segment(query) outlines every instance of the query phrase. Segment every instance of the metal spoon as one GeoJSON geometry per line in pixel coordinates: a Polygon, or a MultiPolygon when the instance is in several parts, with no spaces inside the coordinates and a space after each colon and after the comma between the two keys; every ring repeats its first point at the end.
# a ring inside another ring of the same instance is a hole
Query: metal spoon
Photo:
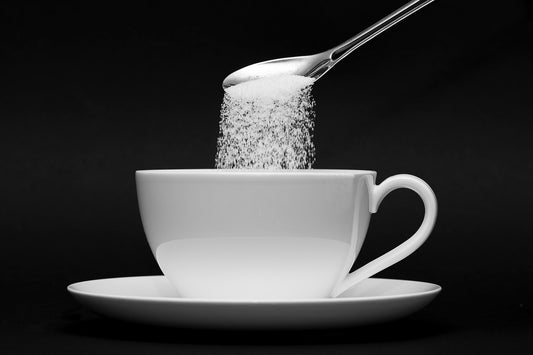
{"type": "Polygon", "coordinates": [[[331,49],[315,55],[302,56],[276,59],[253,64],[240,69],[230,74],[224,79],[223,84],[224,89],[243,82],[276,75],[297,75],[311,77],[315,79],[319,79],[336,64],[357,48],[435,0],[413,0],[348,40],[337,46],[331,49]]]}

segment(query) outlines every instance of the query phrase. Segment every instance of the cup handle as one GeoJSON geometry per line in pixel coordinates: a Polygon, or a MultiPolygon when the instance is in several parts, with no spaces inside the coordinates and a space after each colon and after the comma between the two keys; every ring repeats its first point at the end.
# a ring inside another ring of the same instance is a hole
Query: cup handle
{"type": "Polygon", "coordinates": [[[395,248],[351,273],[343,280],[339,282],[332,292],[332,297],[336,297],[359,282],[377,273],[398,262],[411,254],[423,244],[430,234],[436,221],[437,211],[437,201],[434,193],[428,184],[421,179],[415,176],[406,174],[399,174],[388,178],[378,185],[376,185],[370,176],[368,180],[369,194],[369,209],[371,213],[376,213],[381,202],[391,191],[401,188],[407,188],[416,192],[421,198],[424,204],[425,212],[423,220],[417,231],[407,240],[395,248]]]}

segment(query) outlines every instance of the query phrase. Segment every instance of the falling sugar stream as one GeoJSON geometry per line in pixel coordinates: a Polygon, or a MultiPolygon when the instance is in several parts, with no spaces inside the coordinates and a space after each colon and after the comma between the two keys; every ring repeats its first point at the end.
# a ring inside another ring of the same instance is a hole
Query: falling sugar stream
{"type": "Polygon", "coordinates": [[[314,101],[311,94],[314,79],[295,75],[280,75],[246,82],[226,89],[221,109],[220,120],[220,134],[218,140],[215,168],[232,169],[307,169],[312,167],[315,157],[315,148],[312,140],[314,127],[314,101]]]}

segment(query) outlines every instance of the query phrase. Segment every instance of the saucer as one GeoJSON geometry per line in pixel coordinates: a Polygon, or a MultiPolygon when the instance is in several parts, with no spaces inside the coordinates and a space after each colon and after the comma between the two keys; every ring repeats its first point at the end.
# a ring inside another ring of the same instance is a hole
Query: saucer
{"type": "Polygon", "coordinates": [[[435,284],[415,281],[372,278],[362,281],[336,298],[326,299],[279,300],[253,300],[249,301],[235,300],[188,299],[179,297],[174,289],[164,276],[140,276],[94,280],[75,283],[68,286],[68,291],[83,305],[104,316],[122,320],[152,325],[188,328],[223,329],[313,329],[367,325],[395,320],[413,313],[427,305],[441,291],[441,287],[435,284]]]}

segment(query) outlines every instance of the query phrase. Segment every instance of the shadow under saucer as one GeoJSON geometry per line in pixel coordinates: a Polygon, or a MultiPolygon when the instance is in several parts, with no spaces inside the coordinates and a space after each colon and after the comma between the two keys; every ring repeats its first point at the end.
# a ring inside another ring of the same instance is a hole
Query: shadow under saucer
{"type": "Polygon", "coordinates": [[[393,322],[373,325],[343,328],[337,328],[317,330],[219,330],[202,330],[153,326],[127,322],[106,318],[101,318],[83,309],[79,309],[64,315],[62,321],[54,327],[56,331],[66,334],[75,336],[127,341],[155,343],[226,345],[294,345],[317,344],[338,344],[379,343],[409,341],[440,336],[453,332],[454,328],[450,324],[429,320],[418,314],[393,322]]]}

